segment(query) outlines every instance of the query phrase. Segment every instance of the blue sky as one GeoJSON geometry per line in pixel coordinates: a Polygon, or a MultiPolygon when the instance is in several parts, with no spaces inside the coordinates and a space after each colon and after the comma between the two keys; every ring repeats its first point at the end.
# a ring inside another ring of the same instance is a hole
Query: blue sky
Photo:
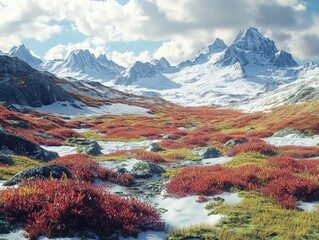
{"type": "Polygon", "coordinates": [[[246,0],[177,0],[173,1],[165,0],[102,0],[98,1],[86,0],[77,1],[73,0],[0,0],[0,13],[5,19],[0,25],[0,30],[3,34],[0,38],[0,49],[7,52],[12,46],[23,43],[37,55],[44,59],[62,58],[76,48],[86,48],[96,54],[105,53],[109,57],[123,65],[127,65],[137,60],[147,61],[153,58],[167,57],[170,62],[174,64],[192,57],[198,50],[212,42],[217,37],[224,39],[227,44],[231,44],[239,30],[252,26],[256,27],[264,34],[275,41],[278,48],[291,52],[299,64],[312,60],[318,61],[319,57],[319,10],[319,0],[262,0],[258,1],[246,0]],[[230,3],[236,11],[229,9],[230,3]]]}

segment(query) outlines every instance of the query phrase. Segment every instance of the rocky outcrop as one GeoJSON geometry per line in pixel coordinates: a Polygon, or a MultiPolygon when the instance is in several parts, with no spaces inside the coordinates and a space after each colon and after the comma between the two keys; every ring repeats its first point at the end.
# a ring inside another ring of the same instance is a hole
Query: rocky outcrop
{"type": "Polygon", "coordinates": [[[272,137],[288,137],[286,136],[295,137],[306,137],[306,134],[303,133],[296,129],[292,128],[287,128],[283,129],[273,134],[272,137]]]}
{"type": "Polygon", "coordinates": [[[43,179],[47,179],[51,177],[54,178],[59,179],[63,177],[72,178],[72,174],[71,173],[68,169],[63,166],[57,165],[50,165],[48,166],[34,167],[26,169],[16,174],[9,180],[2,185],[5,186],[12,186],[22,182],[23,180],[27,179],[36,178],[43,179]]]}
{"type": "Polygon", "coordinates": [[[22,137],[14,135],[7,133],[4,129],[0,128],[0,151],[5,154],[10,154],[26,156],[31,158],[34,159],[46,162],[54,159],[58,157],[58,154],[54,152],[48,151],[42,148],[38,145],[22,137]]]}
{"type": "Polygon", "coordinates": [[[160,166],[154,163],[147,161],[142,161],[140,162],[136,162],[138,163],[134,164],[132,169],[130,173],[135,177],[138,178],[147,178],[151,177],[156,174],[160,174],[166,171],[160,166]]]}
{"type": "Polygon", "coordinates": [[[9,165],[13,163],[12,158],[10,156],[6,155],[1,152],[0,153],[0,164],[7,164],[9,165]]]}
{"type": "Polygon", "coordinates": [[[78,149],[79,151],[80,152],[95,156],[102,155],[103,153],[101,152],[102,148],[100,146],[96,141],[92,141],[91,143],[85,146],[81,147],[78,149]]]}
{"type": "Polygon", "coordinates": [[[212,158],[216,158],[221,156],[221,152],[216,149],[217,148],[211,147],[205,147],[201,148],[195,148],[192,152],[193,155],[196,156],[197,156],[203,159],[212,158]]]}
{"type": "Polygon", "coordinates": [[[66,140],[68,141],[67,142],[72,144],[79,145],[79,146],[77,149],[78,152],[85,153],[87,154],[96,156],[104,154],[101,151],[102,149],[100,145],[95,141],[92,141],[88,139],[84,138],[70,138],[66,140]]]}
{"type": "Polygon", "coordinates": [[[50,73],[38,71],[30,67],[27,63],[16,57],[0,56],[0,101],[5,101],[12,104],[17,104],[25,106],[40,107],[43,105],[49,105],[58,101],[68,101],[73,102],[74,98],[69,94],[55,82],[56,77],[50,73]]]}
{"type": "Polygon", "coordinates": [[[232,146],[237,146],[244,143],[248,142],[248,140],[246,139],[232,139],[228,141],[223,145],[227,147],[232,146]]]}
{"type": "Polygon", "coordinates": [[[146,150],[153,152],[158,152],[164,150],[156,143],[152,143],[148,149],[146,150]]]}

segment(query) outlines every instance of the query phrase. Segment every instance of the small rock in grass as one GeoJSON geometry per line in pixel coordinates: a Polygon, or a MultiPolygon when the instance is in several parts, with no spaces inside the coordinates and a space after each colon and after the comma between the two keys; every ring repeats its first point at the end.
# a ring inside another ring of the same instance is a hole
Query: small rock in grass
{"type": "Polygon", "coordinates": [[[302,137],[300,138],[306,137],[306,134],[303,133],[296,129],[292,128],[286,128],[284,129],[283,129],[273,134],[272,137],[285,137],[291,135],[293,136],[291,137],[302,137]]]}
{"type": "Polygon", "coordinates": [[[248,140],[246,139],[232,139],[228,141],[223,145],[227,147],[233,146],[237,146],[244,143],[248,142],[248,140]]]}
{"type": "Polygon", "coordinates": [[[148,149],[146,150],[153,152],[157,152],[162,151],[162,148],[156,143],[152,143],[148,149]]]}
{"type": "Polygon", "coordinates": [[[11,157],[2,153],[1,151],[0,154],[0,164],[5,164],[9,165],[13,163],[13,161],[11,157]]]}
{"type": "Polygon", "coordinates": [[[203,159],[212,158],[216,158],[221,156],[221,152],[216,149],[217,148],[211,147],[205,147],[201,148],[195,148],[192,152],[192,153],[194,156],[198,156],[203,159]]]}
{"type": "Polygon", "coordinates": [[[59,179],[65,176],[68,178],[72,178],[72,174],[71,173],[66,167],[58,165],[48,165],[50,166],[32,167],[19,172],[16,174],[9,180],[2,185],[5,186],[12,186],[22,182],[25,179],[30,179],[35,178],[46,179],[50,178],[50,177],[59,179]]]}
{"type": "Polygon", "coordinates": [[[82,152],[87,154],[96,156],[101,155],[102,155],[101,149],[102,151],[102,149],[99,144],[95,141],[94,141],[89,144],[89,145],[78,148],[79,152],[82,152]]]}
{"type": "Polygon", "coordinates": [[[137,178],[147,178],[151,177],[156,174],[160,174],[166,171],[160,166],[154,163],[147,161],[142,161],[133,165],[131,172],[132,175],[137,178]]]}
{"type": "Polygon", "coordinates": [[[5,215],[4,214],[0,214],[0,234],[6,234],[10,232],[10,224],[7,220],[5,215]]]}
{"type": "Polygon", "coordinates": [[[88,145],[92,143],[92,141],[88,139],[84,138],[69,138],[65,141],[68,143],[70,143],[78,145],[88,145]]]}

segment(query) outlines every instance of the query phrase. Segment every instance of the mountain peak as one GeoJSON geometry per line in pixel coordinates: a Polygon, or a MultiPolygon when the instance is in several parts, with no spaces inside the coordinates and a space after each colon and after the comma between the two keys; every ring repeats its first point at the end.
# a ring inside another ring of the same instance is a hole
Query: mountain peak
{"type": "Polygon", "coordinates": [[[167,59],[164,57],[159,58],[161,59],[153,59],[151,62],[151,63],[157,70],[162,72],[163,71],[167,70],[171,68],[171,66],[167,59]]]}
{"type": "Polygon", "coordinates": [[[252,51],[255,53],[261,54],[265,56],[270,56],[274,55],[277,51],[274,41],[270,40],[270,39],[265,37],[259,32],[257,28],[252,27],[245,30],[241,30],[237,36],[233,44],[235,47],[248,51],[252,51]]]}
{"type": "Polygon", "coordinates": [[[26,62],[30,65],[30,66],[35,67],[39,66],[42,62],[43,61],[33,55],[32,54],[30,50],[23,44],[20,44],[22,45],[12,47],[10,51],[9,52],[9,56],[13,57],[17,57],[26,62]]]}

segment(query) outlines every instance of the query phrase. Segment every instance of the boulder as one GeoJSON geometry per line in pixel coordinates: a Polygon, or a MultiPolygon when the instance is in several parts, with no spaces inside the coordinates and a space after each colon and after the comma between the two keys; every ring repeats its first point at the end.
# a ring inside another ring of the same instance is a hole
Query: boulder
{"type": "Polygon", "coordinates": [[[129,174],[129,171],[125,168],[116,168],[114,169],[116,173],[121,174],[129,174]]]}
{"type": "Polygon", "coordinates": [[[28,125],[27,123],[23,121],[13,120],[14,121],[10,121],[10,125],[14,127],[25,129],[27,129],[29,127],[29,123],[28,125]]]}
{"type": "Polygon", "coordinates": [[[164,150],[156,143],[152,143],[147,150],[153,152],[158,152],[164,150]]]}
{"type": "Polygon", "coordinates": [[[39,136],[45,139],[55,139],[55,137],[54,136],[43,133],[42,133],[35,131],[32,130],[29,132],[35,135],[39,136]]]}
{"type": "Polygon", "coordinates": [[[216,149],[217,148],[211,147],[204,147],[200,148],[195,148],[192,152],[193,155],[196,156],[197,156],[203,159],[212,158],[216,158],[221,156],[221,152],[216,149]]]}
{"type": "Polygon", "coordinates": [[[283,129],[273,134],[272,137],[285,137],[291,135],[293,137],[304,137],[307,135],[303,133],[296,129],[292,128],[286,128],[284,129],[283,129]]]}
{"type": "Polygon", "coordinates": [[[0,164],[7,164],[9,165],[13,163],[12,158],[10,156],[6,155],[1,152],[0,153],[0,164]]]}
{"type": "Polygon", "coordinates": [[[10,224],[7,220],[6,216],[4,214],[0,214],[0,234],[6,234],[10,232],[10,224]]]}
{"type": "Polygon", "coordinates": [[[96,156],[104,154],[101,151],[102,149],[99,144],[95,141],[94,141],[89,144],[90,145],[80,147],[79,149],[78,147],[79,152],[85,153],[87,154],[96,156]]]}
{"type": "Polygon", "coordinates": [[[39,145],[32,142],[22,137],[14,135],[8,133],[2,128],[0,128],[0,151],[5,154],[10,154],[26,156],[31,158],[34,159],[46,162],[54,159],[58,157],[58,154],[54,152],[48,151],[40,147],[39,145]]]}
{"type": "Polygon", "coordinates": [[[228,141],[223,145],[227,147],[232,146],[237,146],[244,143],[248,142],[248,140],[246,139],[232,139],[228,141]]]}
{"type": "Polygon", "coordinates": [[[160,174],[166,171],[160,166],[154,163],[147,161],[142,161],[140,162],[136,162],[138,163],[134,164],[132,169],[131,172],[132,175],[137,178],[147,178],[151,177],[156,174],[160,174]]]}
{"type": "Polygon", "coordinates": [[[92,143],[92,141],[88,139],[84,138],[69,138],[65,141],[68,143],[79,145],[88,145],[92,143]]]}
{"type": "Polygon", "coordinates": [[[16,174],[9,180],[2,185],[5,186],[12,186],[22,182],[25,179],[30,179],[34,178],[47,179],[51,177],[59,179],[65,176],[68,178],[72,178],[72,174],[71,173],[66,167],[58,165],[50,165],[48,166],[32,167],[19,172],[16,174]]]}

